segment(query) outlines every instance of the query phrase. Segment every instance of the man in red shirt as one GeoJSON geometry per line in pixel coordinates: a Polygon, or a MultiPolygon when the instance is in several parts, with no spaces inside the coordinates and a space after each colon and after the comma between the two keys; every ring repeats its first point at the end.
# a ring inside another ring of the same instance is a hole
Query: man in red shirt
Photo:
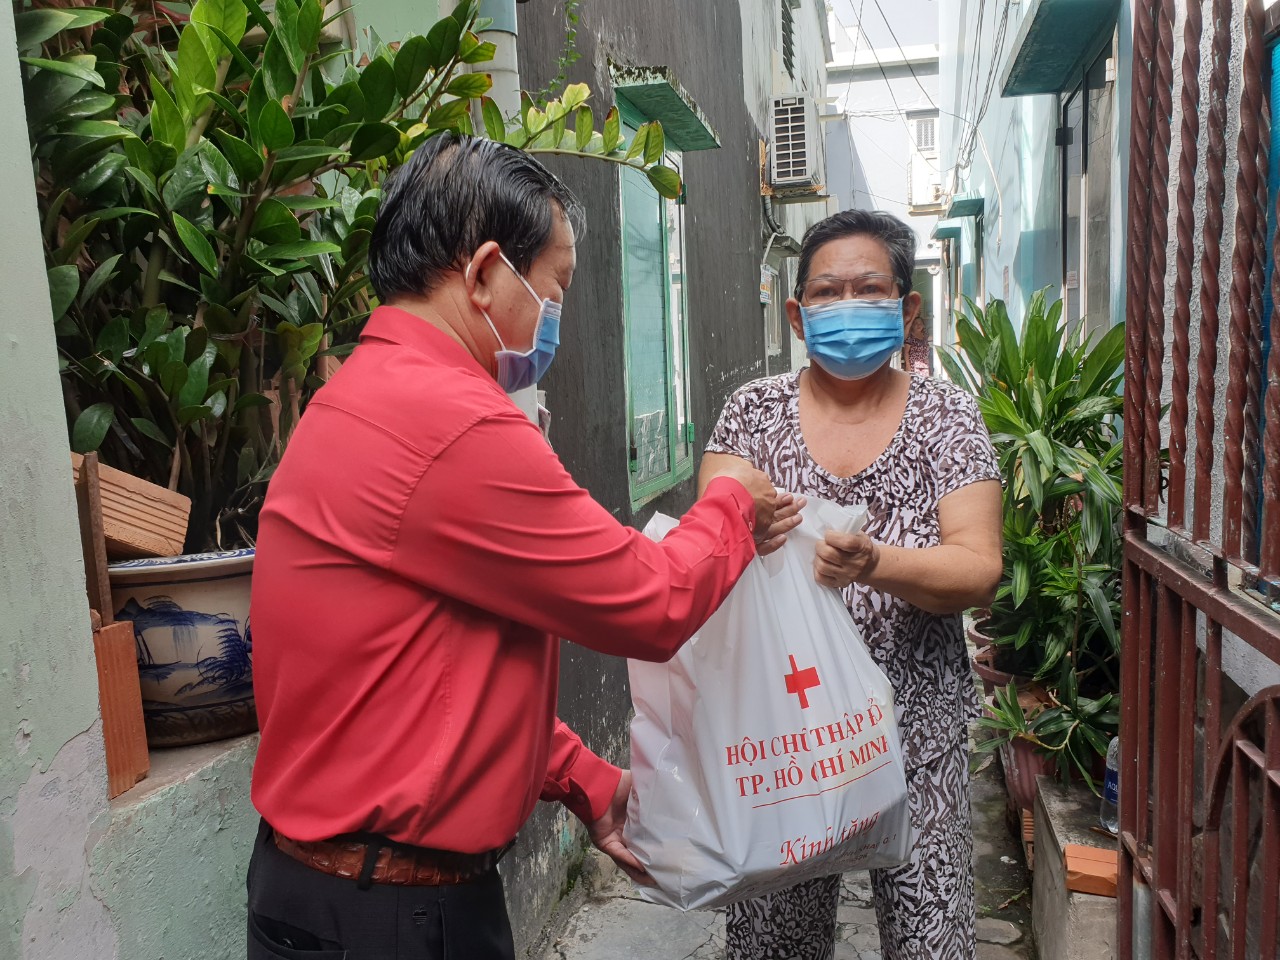
{"type": "Polygon", "coordinates": [[[249,957],[435,958],[511,958],[514,950],[496,865],[539,799],[561,801],[584,822],[594,843],[643,883],[643,869],[621,842],[630,776],[593,754],[556,716],[559,637],[613,655],[665,661],[711,615],[761,545],[773,548],[798,520],[795,505],[745,462],[732,460],[661,545],[620,524],[569,477],[541,434],[506,396],[542,376],[558,342],[559,307],[573,275],[579,205],[563,185],[527,154],[488,141],[442,134],[422,146],[388,186],[370,248],[370,274],[380,301],[351,357],[309,404],[270,486],[261,519],[251,607],[261,739],[251,795],[264,820],[249,869],[249,957]]]}

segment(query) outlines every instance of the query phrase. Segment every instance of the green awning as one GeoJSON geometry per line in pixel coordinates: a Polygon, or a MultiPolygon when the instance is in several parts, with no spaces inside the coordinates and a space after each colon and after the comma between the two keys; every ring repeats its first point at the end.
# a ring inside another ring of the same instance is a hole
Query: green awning
{"type": "Polygon", "coordinates": [[[630,68],[613,65],[614,94],[617,99],[647,119],[661,121],[666,140],[683,152],[717,148],[721,146],[718,137],[701,111],[667,67],[630,68]]]}
{"type": "Polygon", "coordinates": [[[1031,0],[1007,60],[1002,79],[1002,95],[1006,97],[1054,93],[1071,90],[1081,81],[1084,72],[1113,35],[1121,0],[1031,0]]]}
{"type": "Polygon", "coordinates": [[[937,222],[931,234],[931,238],[936,240],[953,239],[959,239],[962,234],[962,224],[960,220],[956,219],[945,219],[937,222]]]}
{"type": "Polygon", "coordinates": [[[946,211],[946,218],[951,219],[980,216],[984,212],[985,200],[980,194],[960,194],[953,197],[946,211]]]}

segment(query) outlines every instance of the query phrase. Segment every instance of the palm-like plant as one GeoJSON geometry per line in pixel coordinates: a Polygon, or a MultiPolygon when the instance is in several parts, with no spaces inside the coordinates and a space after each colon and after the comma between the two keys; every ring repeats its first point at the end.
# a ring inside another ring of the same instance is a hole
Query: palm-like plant
{"type": "Polygon", "coordinates": [[[995,642],[1003,669],[1045,684],[1049,708],[1027,718],[1013,691],[998,699],[988,725],[1005,740],[1020,735],[1058,756],[1063,773],[1072,766],[1087,774],[1094,754],[1103,754],[1118,720],[1115,714],[1119,650],[1119,577],[1122,444],[1119,433],[1124,350],[1124,327],[1117,324],[1096,340],[1081,337],[1063,321],[1061,301],[1049,304],[1043,290],[1031,297],[1020,337],[1002,301],[993,301],[985,310],[971,301],[957,323],[958,351],[942,353],[941,360],[951,379],[975,394],[998,454],[1004,489],[1004,574],[984,630],[995,642]]]}
{"type": "Polygon", "coordinates": [[[325,364],[349,351],[375,302],[363,269],[383,181],[425,140],[447,130],[475,133],[531,151],[586,156],[642,169],[663,196],[680,195],[677,171],[662,165],[665,137],[655,122],[625,140],[614,108],[598,131],[585,85],[572,85],[540,108],[525,96],[519,115],[506,116],[487,95],[493,80],[479,69],[494,56],[494,46],[479,39],[476,0],[465,0],[426,32],[355,63],[350,49],[326,40],[323,0],[276,0],[269,16],[256,0],[197,0],[185,17],[155,3],[122,0],[97,8],[66,0],[39,0],[16,16],[32,148],[72,448],[99,452],[105,462],[188,495],[193,502],[187,550],[251,544],[259,504],[292,426],[323,379],[325,364]]]}

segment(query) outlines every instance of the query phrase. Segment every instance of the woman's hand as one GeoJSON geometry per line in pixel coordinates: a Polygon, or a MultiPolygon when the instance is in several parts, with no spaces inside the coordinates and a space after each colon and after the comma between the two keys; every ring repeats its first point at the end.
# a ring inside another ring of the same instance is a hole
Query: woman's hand
{"type": "Polygon", "coordinates": [[[766,556],[780,549],[786,541],[786,534],[800,524],[802,520],[800,512],[806,503],[806,499],[789,493],[780,493],[776,499],[773,521],[766,531],[756,536],[757,550],[760,556],[766,556]]]}
{"type": "Polygon", "coordinates": [[[938,506],[940,544],[928,547],[904,547],[873,541],[866,533],[848,534],[830,532],[818,547],[815,559],[815,579],[823,585],[841,589],[858,582],[936,615],[955,614],[975,606],[990,605],[1002,573],[1001,529],[1001,489],[998,480],[973,482],[943,497],[938,506]]]}
{"type": "Polygon", "coordinates": [[[841,590],[854,582],[864,582],[873,574],[880,559],[880,548],[869,536],[862,532],[850,534],[828,531],[823,542],[817,548],[814,564],[815,578],[819,584],[841,590]]]}

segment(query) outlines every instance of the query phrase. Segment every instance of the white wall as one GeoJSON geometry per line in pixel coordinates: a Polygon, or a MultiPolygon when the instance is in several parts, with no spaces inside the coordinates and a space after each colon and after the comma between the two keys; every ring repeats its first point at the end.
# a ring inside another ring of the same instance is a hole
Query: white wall
{"type": "MultiPolygon", "coordinates": [[[[1025,4],[983,4],[981,0],[940,0],[940,82],[943,110],[941,144],[944,168],[955,168],[958,149],[970,125],[959,116],[977,116],[985,100],[986,114],[978,125],[980,136],[967,167],[953,169],[954,194],[975,193],[985,197],[983,296],[1007,299],[1012,319],[1020,322],[1023,304],[1037,288],[1061,284],[1060,187],[1060,162],[1054,134],[1058,125],[1057,95],[1001,98],[1000,77],[1025,11],[1025,4]],[[996,43],[999,21],[1007,10],[1003,44],[996,43]],[[979,82],[979,97],[966,93],[975,76],[979,82]],[[978,10],[986,7],[982,29],[977,26],[978,10]],[[980,95],[989,78],[991,82],[990,98],[980,95]]],[[[969,260],[973,239],[970,220],[963,240],[969,260]]]]}
{"type": "MultiPolygon", "coordinates": [[[[771,128],[772,98],[797,93],[808,93],[821,108],[821,100],[827,96],[826,64],[830,50],[825,0],[802,0],[800,6],[793,9],[795,54],[794,78],[787,73],[782,54],[782,29],[780,7],[777,0],[741,0],[744,101],[762,138],[768,140],[771,128]]],[[[829,201],[769,205],[769,211],[782,232],[770,245],[765,263],[786,276],[786,265],[808,228],[837,208],[829,201]]],[[[780,357],[768,359],[766,369],[775,374],[779,369],[775,364],[793,368],[803,366],[807,359],[804,344],[785,328],[781,335],[785,345],[780,357]]],[[[789,289],[774,289],[774,297],[784,300],[791,295],[789,289]]]]}
{"type": "MultiPolygon", "coordinates": [[[[831,79],[828,94],[837,98],[833,108],[845,114],[865,178],[865,187],[855,184],[853,197],[840,197],[842,208],[883,209],[911,224],[918,234],[920,259],[937,258],[936,244],[930,248],[930,236],[937,217],[911,217],[908,208],[908,163],[911,152],[911,138],[905,114],[911,111],[941,108],[937,71],[919,67],[915,76],[891,76],[887,80],[877,69],[850,82],[831,79]]],[[[880,0],[879,6],[847,0],[833,0],[831,31],[834,63],[865,62],[868,54],[885,63],[901,58],[900,49],[913,53],[921,46],[937,45],[938,33],[937,4],[931,0],[880,0]]],[[[942,157],[933,162],[942,167],[942,157]]]]}
{"type": "MultiPolygon", "coordinates": [[[[911,215],[909,201],[913,134],[907,116],[913,111],[942,109],[937,63],[902,68],[903,57],[936,56],[939,25],[935,0],[871,0],[831,0],[829,20],[833,57],[828,93],[835,100],[830,109],[843,114],[857,169],[831,173],[839,209],[885,210],[912,226],[917,236],[917,263],[922,266],[936,264],[940,255],[940,245],[931,236],[938,217],[911,215]],[[860,64],[855,78],[846,80],[838,72],[842,65],[860,64]]],[[[938,334],[936,313],[941,303],[941,276],[935,276],[932,293],[935,314],[931,318],[935,342],[938,334]]],[[[926,163],[940,174],[946,171],[941,155],[929,160],[917,157],[914,163],[926,163]]]]}
{"type": "MultiPolygon", "coordinates": [[[[780,9],[777,0],[745,0],[741,3],[744,76],[744,96],[748,110],[759,129],[766,138],[771,127],[771,102],[773,97],[795,93],[807,93],[819,101],[826,96],[826,67],[828,48],[825,3],[821,0],[804,0],[794,11],[795,77],[789,76],[783,62],[780,9]]],[[[828,215],[829,205],[823,202],[774,205],[774,213],[787,235],[799,242],[808,227],[828,215]]]]}

